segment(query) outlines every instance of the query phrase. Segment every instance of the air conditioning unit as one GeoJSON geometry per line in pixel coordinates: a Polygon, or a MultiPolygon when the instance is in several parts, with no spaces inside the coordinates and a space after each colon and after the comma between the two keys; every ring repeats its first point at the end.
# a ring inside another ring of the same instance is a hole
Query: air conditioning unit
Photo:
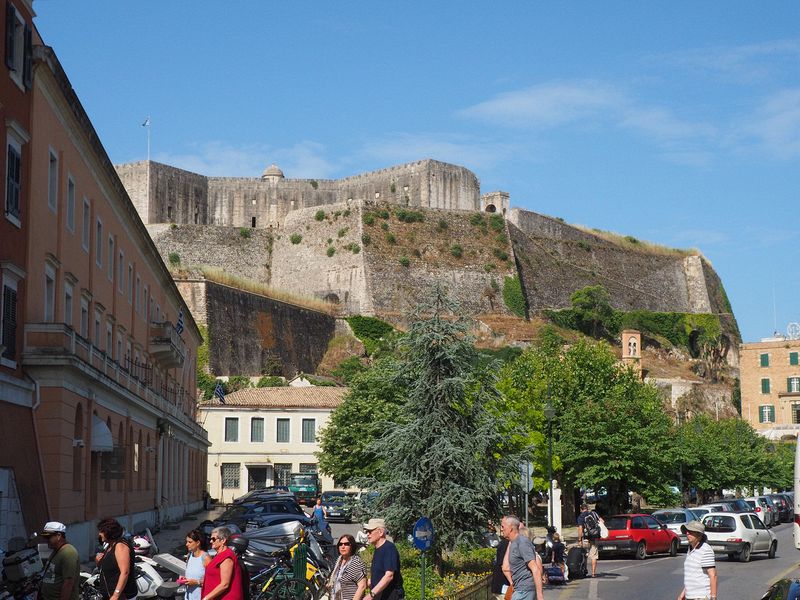
{"type": "Polygon", "coordinates": [[[73,439],[73,447],[84,448],[85,446],[83,439],[73,439]]]}

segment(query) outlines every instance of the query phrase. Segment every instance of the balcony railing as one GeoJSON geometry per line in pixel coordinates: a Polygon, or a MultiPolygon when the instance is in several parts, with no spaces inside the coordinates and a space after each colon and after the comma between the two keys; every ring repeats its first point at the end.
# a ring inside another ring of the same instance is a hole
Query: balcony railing
{"type": "Polygon", "coordinates": [[[149,363],[136,361],[126,357],[120,362],[97,348],[88,340],[79,335],[69,326],[57,323],[30,323],[25,325],[25,335],[22,362],[26,367],[48,367],[56,365],[67,365],[76,361],[92,368],[96,373],[96,378],[106,384],[131,393],[192,428],[199,428],[194,419],[195,394],[181,386],[179,382],[165,372],[154,378],[154,366],[149,363]]]}
{"type": "Polygon", "coordinates": [[[168,321],[161,322],[152,322],[150,326],[150,354],[163,368],[170,368],[182,366],[185,359],[185,344],[175,329],[174,325],[168,321]]]}

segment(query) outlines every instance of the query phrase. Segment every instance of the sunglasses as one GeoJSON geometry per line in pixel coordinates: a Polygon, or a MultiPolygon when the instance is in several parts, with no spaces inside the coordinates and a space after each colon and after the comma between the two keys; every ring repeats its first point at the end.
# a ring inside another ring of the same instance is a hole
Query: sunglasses
{"type": "Polygon", "coordinates": [[[217,537],[212,536],[208,539],[213,542],[214,541],[218,541],[222,539],[217,537]]]}
{"type": "Polygon", "coordinates": [[[351,546],[351,543],[349,542],[341,542],[336,545],[338,546],[351,546]]]}

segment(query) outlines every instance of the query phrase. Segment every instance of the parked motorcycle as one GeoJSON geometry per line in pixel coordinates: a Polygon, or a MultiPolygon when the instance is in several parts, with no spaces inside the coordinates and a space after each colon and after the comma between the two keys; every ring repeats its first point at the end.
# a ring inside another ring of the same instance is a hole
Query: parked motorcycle
{"type": "MultiPolygon", "coordinates": [[[[134,568],[137,587],[137,598],[145,599],[154,598],[168,598],[185,595],[185,586],[181,586],[177,582],[166,580],[159,571],[165,566],[154,559],[138,554],[135,559],[134,568]]],[[[81,572],[81,593],[83,600],[101,600],[105,596],[102,592],[99,569],[95,569],[92,573],[81,572]]]]}

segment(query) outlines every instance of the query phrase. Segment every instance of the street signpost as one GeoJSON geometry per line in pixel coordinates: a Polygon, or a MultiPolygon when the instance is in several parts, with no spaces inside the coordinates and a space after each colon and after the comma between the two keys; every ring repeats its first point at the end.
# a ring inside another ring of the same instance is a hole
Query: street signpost
{"type": "Polygon", "coordinates": [[[421,551],[421,600],[425,600],[425,574],[426,568],[425,553],[432,546],[435,536],[435,531],[431,520],[427,517],[421,517],[414,525],[412,533],[413,543],[416,548],[421,551]]]}

